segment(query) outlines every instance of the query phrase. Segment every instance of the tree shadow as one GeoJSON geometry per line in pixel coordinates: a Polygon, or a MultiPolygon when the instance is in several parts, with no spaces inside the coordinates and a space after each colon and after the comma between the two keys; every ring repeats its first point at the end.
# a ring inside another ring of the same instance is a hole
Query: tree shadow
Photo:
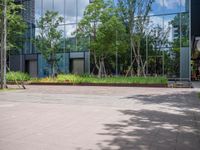
{"type": "Polygon", "coordinates": [[[168,106],[171,106],[179,108],[192,109],[199,109],[200,107],[200,99],[198,99],[197,94],[198,94],[197,92],[185,91],[183,92],[178,92],[175,94],[156,95],[135,95],[123,98],[126,99],[128,99],[134,101],[138,101],[142,103],[143,104],[164,104],[168,106]]]}
{"type": "Polygon", "coordinates": [[[117,110],[127,119],[123,119],[111,124],[104,124],[104,133],[97,133],[102,136],[107,136],[111,137],[110,139],[97,143],[98,147],[102,150],[110,150],[114,149],[127,150],[200,150],[200,101],[197,97],[197,93],[193,92],[185,92],[183,93],[172,94],[164,95],[138,95],[127,97],[125,99],[130,99],[134,101],[139,101],[146,106],[156,104],[167,106],[169,108],[164,110],[160,109],[156,110],[145,107],[141,109],[131,110],[117,110]]]}

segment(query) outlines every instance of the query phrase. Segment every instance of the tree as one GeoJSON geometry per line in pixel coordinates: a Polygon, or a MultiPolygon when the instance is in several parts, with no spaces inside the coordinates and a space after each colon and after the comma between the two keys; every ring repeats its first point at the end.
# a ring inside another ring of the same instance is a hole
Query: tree
{"type": "MultiPolygon", "coordinates": [[[[7,0],[7,50],[12,51],[13,49],[13,53],[16,53],[16,49],[18,51],[20,51],[22,48],[19,43],[23,41],[23,36],[27,28],[27,24],[26,23],[23,19],[20,13],[23,9],[24,9],[22,5],[20,4],[15,3],[14,0],[7,0]]],[[[3,19],[1,15],[0,19],[0,23],[2,26],[2,21],[3,19]]],[[[1,26],[0,30],[0,34],[2,34],[2,30],[3,28],[1,26]]],[[[0,14],[2,14],[2,6],[0,9],[0,14]]],[[[2,4],[3,0],[0,0],[0,4],[2,4]]]]}
{"type": "Polygon", "coordinates": [[[16,41],[16,39],[21,39],[23,38],[19,38],[24,32],[26,28],[26,24],[22,18],[21,14],[20,16],[20,12],[23,8],[22,5],[19,5],[14,2],[14,0],[0,0],[0,15],[1,13],[0,20],[0,35],[1,39],[0,43],[1,53],[1,88],[5,88],[6,86],[6,79],[7,61],[7,50],[12,50],[10,49],[18,47],[18,45],[16,41]]]}
{"type": "Polygon", "coordinates": [[[142,40],[145,36],[145,32],[146,28],[145,28],[148,24],[149,23],[149,19],[148,15],[151,10],[152,2],[153,4],[154,0],[118,0],[119,15],[126,26],[126,29],[129,36],[129,42],[131,53],[131,64],[129,70],[127,74],[132,71],[134,63],[136,62],[137,66],[137,74],[138,76],[145,75],[145,67],[144,62],[141,55],[141,50],[142,40]]]}
{"type": "Polygon", "coordinates": [[[60,59],[56,57],[56,54],[59,50],[60,45],[60,41],[63,39],[62,35],[62,31],[60,31],[58,30],[59,24],[63,22],[64,18],[59,16],[58,12],[48,11],[45,14],[37,23],[39,30],[39,32],[35,40],[35,44],[38,50],[40,51],[44,58],[51,67],[52,73],[52,77],[54,77],[56,73],[56,69],[57,63],[59,60],[60,59]]]}
{"type": "Polygon", "coordinates": [[[170,59],[168,54],[169,52],[168,47],[170,47],[171,43],[169,40],[170,26],[166,27],[159,24],[153,24],[148,27],[148,29],[149,31],[147,35],[147,42],[146,40],[148,47],[148,55],[152,56],[151,57],[147,59],[148,68],[148,74],[162,74],[164,75],[166,68],[167,70],[167,64],[166,66],[167,60],[169,60],[170,59]]]}
{"type": "Polygon", "coordinates": [[[90,42],[88,42],[88,46],[90,49],[91,55],[93,56],[94,64],[98,71],[98,75],[99,77],[106,76],[107,74],[105,62],[109,58],[115,54],[115,53],[117,49],[120,54],[125,49],[126,45],[127,45],[124,37],[125,35],[125,27],[120,19],[117,15],[117,12],[113,5],[113,2],[110,0],[106,2],[103,0],[94,0],[86,9],[84,13],[84,17],[83,18],[78,25],[78,28],[76,32],[78,38],[81,37],[83,38],[90,37],[90,42]]]}

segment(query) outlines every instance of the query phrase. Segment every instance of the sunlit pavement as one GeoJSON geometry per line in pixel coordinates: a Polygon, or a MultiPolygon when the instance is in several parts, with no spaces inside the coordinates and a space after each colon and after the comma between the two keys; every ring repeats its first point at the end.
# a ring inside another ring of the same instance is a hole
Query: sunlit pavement
{"type": "Polygon", "coordinates": [[[200,89],[179,89],[157,88],[127,88],[105,87],[91,87],[69,86],[27,86],[27,90],[17,90],[4,92],[0,92],[0,150],[116,150],[199,150],[200,148],[200,100],[197,93],[200,89]]]}

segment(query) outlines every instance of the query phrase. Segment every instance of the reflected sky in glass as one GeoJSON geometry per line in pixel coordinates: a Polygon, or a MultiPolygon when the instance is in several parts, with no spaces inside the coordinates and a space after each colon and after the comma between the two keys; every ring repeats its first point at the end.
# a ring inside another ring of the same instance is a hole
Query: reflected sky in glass
{"type": "MultiPolygon", "coordinates": [[[[43,4],[41,0],[35,0],[35,17],[37,21],[41,16],[41,15],[45,13],[45,11],[50,10],[58,11],[61,16],[65,18],[65,24],[72,23],[76,23],[76,21],[80,21],[83,16],[84,11],[88,4],[89,4],[89,0],[43,0],[43,4]]],[[[187,9],[188,0],[155,0],[155,1],[152,6],[152,10],[150,13],[150,15],[156,15],[167,14],[183,12],[189,9],[187,9]]],[[[114,1],[116,4],[118,0],[114,0],[114,1]]]]}
{"type": "MultiPolygon", "coordinates": [[[[176,13],[183,12],[188,10],[188,1],[190,0],[155,0],[155,1],[152,6],[152,10],[150,14],[151,15],[158,15],[165,14],[176,13]]],[[[117,4],[117,1],[119,0],[114,0],[115,4],[117,4]]]]}
{"type": "Polygon", "coordinates": [[[60,15],[61,16],[66,19],[64,23],[74,23],[77,21],[81,20],[82,17],[85,9],[88,4],[89,4],[89,0],[42,0],[44,1],[39,0],[35,0],[35,19],[38,20],[42,15],[43,14],[48,10],[58,11],[60,15]]]}
{"type": "Polygon", "coordinates": [[[166,14],[178,13],[186,11],[187,5],[186,5],[187,3],[185,2],[189,0],[155,0],[155,1],[152,6],[152,8],[151,15],[155,15],[166,14]]]}
{"type": "MultiPolygon", "coordinates": [[[[64,20],[63,24],[72,24],[70,25],[65,25],[65,28],[61,27],[61,28],[65,33],[65,37],[73,37],[72,33],[75,31],[76,27],[76,22],[79,22],[83,16],[84,11],[88,4],[89,4],[89,0],[35,0],[35,19],[37,20],[46,12],[44,11],[51,10],[58,11],[60,15],[64,18],[64,20]]],[[[150,21],[150,25],[158,25],[163,26],[164,24],[164,28],[170,27],[169,26],[169,22],[173,19],[175,14],[178,13],[186,11],[187,9],[188,0],[155,0],[155,1],[152,6],[152,10],[149,14],[155,17],[151,17],[150,21]],[[163,17],[164,13],[165,14],[171,15],[163,17]]],[[[170,35],[169,34],[169,38],[170,42],[172,40],[172,36],[170,35]]],[[[114,0],[115,4],[116,4],[118,0],[114,0]]],[[[170,31],[170,34],[172,34],[172,31],[170,31]]]]}

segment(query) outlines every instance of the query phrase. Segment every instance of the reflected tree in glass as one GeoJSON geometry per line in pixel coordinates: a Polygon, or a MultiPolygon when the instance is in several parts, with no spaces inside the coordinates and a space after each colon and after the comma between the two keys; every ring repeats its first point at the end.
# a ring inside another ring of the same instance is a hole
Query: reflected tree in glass
{"type": "Polygon", "coordinates": [[[37,48],[41,53],[51,67],[52,73],[52,77],[54,77],[56,73],[56,67],[59,60],[60,59],[56,57],[56,53],[59,52],[60,45],[61,45],[60,43],[62,39],[63,33],[62,35],[62,30],[59,30],[59,24],[63,22],[64,18],[59,16],[58,12],[48,11],[47,11],[43,17],[39,20],[37,24],[38,26],[39,32],[37,36],[36,35],[35,43],[37,48]]]}

